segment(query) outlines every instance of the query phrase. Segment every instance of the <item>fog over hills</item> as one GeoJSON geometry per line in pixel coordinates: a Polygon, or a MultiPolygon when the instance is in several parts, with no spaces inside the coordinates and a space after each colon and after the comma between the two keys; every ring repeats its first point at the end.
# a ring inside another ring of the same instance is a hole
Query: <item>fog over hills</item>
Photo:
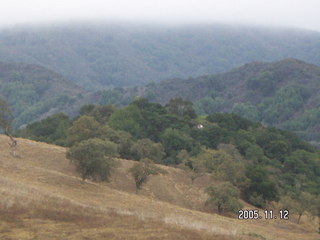
{"type": "Polygon", "coordinates": [[[75,23],[73,24],[20,27],[3,29],[0,33],[0,60],[8,62],[22,62],[36,64],[49,68],[61,74],[66,78],[87,89],[94,90],[105,88],[141,85],[152,81],[156,82],[170,78],[184,78],[224,72],[252,61],[274,61],[286,58],[295,58],[320,65],[320,33],[309,31],[293,29],[223,25],[196,24],[192,25],[168,25],[85,23],[86,24],[75,23]]]}

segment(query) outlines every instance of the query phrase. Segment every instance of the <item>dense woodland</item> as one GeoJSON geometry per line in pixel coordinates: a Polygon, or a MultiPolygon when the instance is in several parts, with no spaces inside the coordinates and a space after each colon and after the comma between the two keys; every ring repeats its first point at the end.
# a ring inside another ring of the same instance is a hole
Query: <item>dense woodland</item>
{"type": "MultiPolygon", "coordinates": [[[[143,98],[137,98],[124,108],[117,108],[112,105],[85,105],[81,108],[80,115],[73,120],[64,114],[53,115],[41,121],[30,124],[25,129],[18,131],[16,135],[32,139],[70,147],[69,157],[77,166],[83,178],[92,178],[96,180],[108,180],[112,172],[110,166],[115,165],[112,161],[107,164],[109,171],[99,175],[103,166],[98,165],[97,172],[91,172],[86,170],[87,159],[96,159],[105,155],[110,158],[117,157],[141,161],[140,168],[131,171],[138,172],[149,168],[150,174],[157,174],[149,167],[151,163],[169,165],[181,168],[189,172],[191,182],[195,181],[204,174],[209,174],[215,179],[227,185],[220,188],[208,187],[208,195],[227,189],[235,199],[241,198],[258,207],[265,207],[271,202],[279,202],[301,215],[306,211],[313,212],[311,206],[315,207],[316,196],[320,195],[320,152],[308,143],[301,140],[293,133],[270,127],[265,127],[259,123],[251,121],[234,114],[224,113],[215,113],[205,117],[197,116],[192,103],[180,98],[172,99],[164,106],[158,103],[152,103],[143,98]],[[303,210],[291,206],[303,206],[303,210]],[[91,151],[93,156],[87,156],[91,151]],[[77,160],[77,154],[82,157],[77,160]]],[[[230,199],[232,207],[220,208],[219,212],[235,210],[234,199],[230,199]]]]}
{"type": "Polygon", "coordinates": [[[41,116],[50,114],[54,109],[58,109],[58,111],[65,110],[71,105],[75,105],[75,100],[82,96],[84,93],[79,87],[71,82],[66,80],[60,75],[48,69],[35,65],[19,63],[8,63],[0,62],[0,95],[9,105],[12,110],[15,119],[14,126],[19,127],[24,124],[34,121],[41,116]]]}
{"type": "Polygon", "coordinates": [[[100,104],[115,104],[121,107],[129,103],[135,96],[140,95],[147,98],[153,102],[166,103],[170,98],[181,97],[194,102],[194,108],[199,115],[209,115],[215,112],[228,112],[235,113],[250,120],[261,122],[266,125],[288,130],[293,131],[305,140],[312,141],[319,141],[320,113],[320,67],[294,59],[286,59],[281,61],[272,63],[262,63],[258,62],[247,64],[241,67],[226,73],[186,79],[174,79],[146,85],[147,86],[126,89],[120,88],[102,91],[100,104]]]}
{"type": "Polygon", "coordinates": [[[186,79],[174,79],[132,88],[117,88],[95,92],[89,92],[75,85],[58,74],[40,66],[27,64],[0,63],[0,94],[9,104],[13,111],[15,119],[14,126],[18,128],[29,123],[46,117],[55,113],[63,112],[72,117],[77,115],[82,105],[96,103],[103,105],[113,104],[119,107],[126,106],[137,96],[145,97],[150,101],[165,104],[172,98],[180,97],[194,102],[194,107],[198,115],[209,115],[215,112],[224,112],[235,113],[250,120],[261,122],[266,125],[292,131],[307,141],[319,142],[320,90],[320,67],[293,59],[287,59],[278,62],[270,63],[250,63],[226,73],[186,79]]]}

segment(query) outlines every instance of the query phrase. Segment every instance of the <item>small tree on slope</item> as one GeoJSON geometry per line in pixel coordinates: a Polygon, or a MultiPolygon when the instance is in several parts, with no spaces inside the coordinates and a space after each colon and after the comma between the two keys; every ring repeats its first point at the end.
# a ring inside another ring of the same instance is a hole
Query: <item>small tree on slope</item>
{"type": "Polygon", "coordinates": [[[135,181],[136,188],[136,192],[137,194],[139,189],[140,190],[143,184],[146,183],[150,175],[156,175],[160,173],[165,174],[166,172],[160,168],[156,166],[148,159],[144,159],[134,165],[129,171],[133,177],[135,181]]]}
{"type": "Polygon", "coordinates": [[[117,147],[115,143],[109,141],[103,140],[97,138],[93,138],[81,142],[75,145],[69,149],[66,155],[69,160],[75,165],[77,170],[81,175],[83,181],[90,177],[96,181],[109,181],[110,176],[112,171],[116,164],[114,157],[118,156],[117,147]]]}
{"type": "Polygon", "coordinates": [[[229,182],[225,182],[217,185],[213,185],[207,188],[206,192],[209,196],[208,200],[206,201],[206,205],[212,205],[216,207],[217,207],[218,213],[221,214],[226,211],[237,212],[240,208],[241,210],[242,205],[239,200],[240,195],[240,191],[229,182]]]}
{"type": "Polygon", "coordinates": [[[15,155],[15,149],[17,145],[17,141],[14,139],[10,133],[12,126],[13,118],[11,110],[7,104],[4,100],[0,99],[0,130],[2,129],[6,135],[10,138],[11,142],[10,146],[13,150],[12,149],[14,157],[15,155]]]}

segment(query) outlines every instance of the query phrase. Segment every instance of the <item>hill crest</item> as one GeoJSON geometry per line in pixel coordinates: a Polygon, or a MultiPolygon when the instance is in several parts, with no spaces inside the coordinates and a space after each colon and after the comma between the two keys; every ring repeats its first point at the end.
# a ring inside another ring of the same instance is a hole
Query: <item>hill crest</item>
{"type": "Polygon", "coordinates": [[[24,124],[31,122],[52,114],[63,110],[67,112],[69,108],[72,108],[75,101],[83,98],[88,93],[72,82],[67,80],[59,74],[49,69],[33,64],[0,62],[0,97],[6,101],[12,109],[15,121],[15,126],[19,127],[24,124]]]}

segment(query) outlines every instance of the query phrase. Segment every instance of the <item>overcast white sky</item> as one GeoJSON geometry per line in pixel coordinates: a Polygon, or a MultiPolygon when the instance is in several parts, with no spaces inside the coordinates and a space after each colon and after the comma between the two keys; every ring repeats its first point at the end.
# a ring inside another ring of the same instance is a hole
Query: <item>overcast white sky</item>
{"type": "Polygon", "coordinates": [[[130,21],[163,22],[168,23],[216,22],[259,24],[277,26],[290,26],[315,30],[320,31],[320,0],[62,0],[1,0],[0,7],[0,25],[12,25],[24,23],[28,23],[59,22],[67,20],[93,20],[98,19],[130,21]]]}

